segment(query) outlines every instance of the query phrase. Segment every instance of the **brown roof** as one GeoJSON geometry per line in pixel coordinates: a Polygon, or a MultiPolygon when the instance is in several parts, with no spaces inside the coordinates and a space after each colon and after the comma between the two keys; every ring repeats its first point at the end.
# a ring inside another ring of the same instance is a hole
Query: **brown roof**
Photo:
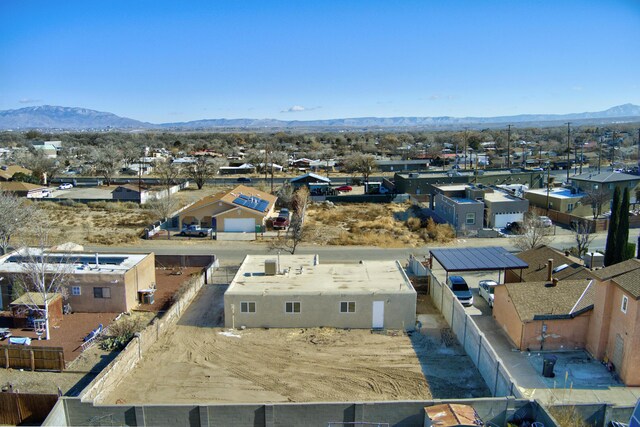
{"type": "Polygon", "coordinates": [[[17,181],[10,181],[6,182],[0,182],[0,190],[4,191],[15,192],[27,192],[46,188],[45,186],[29,183],[17,181]]]}
{"type": "Polygon", "coordinates": [[[636,300],[640,299],[640,271],[630,271],[630,272],[623,274],[612,279],[611,280],[633,296],[636,300]]]}
{"type": "MultiPolygon", "coordinates": [[[[25,292],[25,293],[9,304],[12,306],[28,305],[39,306],[37,307],[44,306],[44,295],[39,292],[25,292]]],[[[50,303],[56,299],[63,297],[60,293],[47,293],[47,301],[50,303]]]]}
{"type": "Polygon", "coordinates": [[[6,180],[10,180],[14,174],[22,172],[27,175],[31,175],[32,171],[18,165],[12,165],[8,166],[2,166],[0,169],[0,179],[6,180]]]}
{"type": "MultiPolygon", "coordinates": [[[[545,245],[525,251],[515,255],[520,259],[526,262],[530,266],[526,269],[522,270],[522,280],[526,282],[539,281],[547,281],[547,263],[549,259],[553,259],[553,268],[555,269],[562,265],[567,264],[568,266],[556,272],[552,273],[552,277],[561,280],[593,279],[595,277],[590,270],[583,266],[578,258],[567,256],[560,252],[545,245]]],[[[519,271],[513,270],[515,274],[519,275],[519,271]]]]}
{"type": "Polygon", "coordinates": [[[522,322],[534,320],[538,316],[564,317],[578,313],[593,306],[593,299],[592,280],[560,280],[556,286],[548,286],[549,282],[531,282],[509,283],[500,286],[505,286],[514,307],[522,322]]]}
{"type": "Polygon", "coordinates": [[[608,280],[620,275],[639,269],[640,269],[640,260],[633,258],[592,272],[595,277],[601,280],[608,280]]]}
{"type": "Polygon", "coordinates": [[[268,205],[262,213],[267,214],[275,203],[276,203],[277,197],[268,193],[249,187],[243,185],[239,185],[232,190],[226,193],[219,193],[207,196],[190,206],[180,214],[183,215],[191,211],[216,202],[218,201],[222,201],[233,207],[239,207],[243,209],[248,209],[233,202],[240,195],[257,197],[268,202],[268,205]]]}

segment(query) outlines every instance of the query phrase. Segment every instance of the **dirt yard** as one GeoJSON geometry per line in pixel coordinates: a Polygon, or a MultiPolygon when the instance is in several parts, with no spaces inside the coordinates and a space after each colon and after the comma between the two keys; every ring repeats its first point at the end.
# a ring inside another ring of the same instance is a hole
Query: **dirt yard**
{"type": "Polygon", "coordinates": [[[147,353],[131,375],[106,397],[104,403],[187,403],[195,401],[205,403],[347,401],[363,401],[488,396],[488,391],[479,375],[457,344],[416,332],[409,336],[399,332],[373,333],[368,330],[306,329],[254,329],[228,331],[220,327],[222,319],[222,296],[226,286],[206,286],[175,327],[169,330],[147,353]]]}

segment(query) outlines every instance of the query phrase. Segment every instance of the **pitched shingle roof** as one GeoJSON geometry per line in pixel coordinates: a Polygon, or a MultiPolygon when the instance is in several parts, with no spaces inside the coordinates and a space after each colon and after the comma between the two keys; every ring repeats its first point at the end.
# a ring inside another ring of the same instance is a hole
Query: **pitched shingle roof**
{"type": "Polygon", "coordinates": [[[565,317],[577,314],[593,307],[593,299],[592,280],[560,280],[556,286],[548,286],[549,282],[532,282],[508,283],[500,286],[505,286],[513,305],[519,316],[521,321],[530,321],[540,317],[565,317]]]}
{"type": "Polygon", "coordinates": [[[640,271],[636,270],[623,274],[612,279],[613,282],[616,283],[626,291],[632,295],[636,300],[640,299],[640,271]]]}
{"type": "MultiPolygon", "coordinates": [[[[597,278],[601,280],[608,280],[626,273],[636,270],[640,269],[640,260],[633,258],[604,268],[597,270],[593,271],[593,275],[597,278]]],[[[636,273],[640,275],[640,271],[636,273]]]]}
{"type": "Polygon", "coordinates": [[[181,215],[187,214],[194,210],[219,201],[222,201],[231,206],[242,207],[234,202],[239,195],[252,196],[259,198],[268,202],[267,206],[262,213],[264,214],[268,213],[277,200],[277,196],[249,187],[243,185],[239,185],[229,192],[225,193],[219,193],[207,196],[191,205],[182,212],[181,215]]]}
{"type": "MultiPolygon", "coordinates": [[[[569,257],[552,248],[543,245],[536,248],[521,252],[516,256],[527,263],[530,267],[522,271],[522,280],[527,282],[542,281],[547,280],[547,263],[549,259],[553,259],[553,268],[555,269],[562,265],[567,264],[568,266],[556,272],[552,273],[552,277],[561,280],[567,280],[590,279],[594,278],[593,273],[583,266],[581,264],[577,258],[569,257]]],[[[519,271],[513,270],[514,273],[519,275],[519,271]]]]}

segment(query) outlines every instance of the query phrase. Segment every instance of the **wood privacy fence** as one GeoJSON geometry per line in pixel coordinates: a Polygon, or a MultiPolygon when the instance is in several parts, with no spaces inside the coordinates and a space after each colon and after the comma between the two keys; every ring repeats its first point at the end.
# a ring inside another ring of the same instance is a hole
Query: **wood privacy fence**
{"type": "Polygon", "coordinates": [[[33,371],[56,371],[61,372],[65,369],[64,352],[62,347],[46,347],[7,345],[5,346],[0,346],[0,355],[3,359],[5,368],[22,369],[27,369],[33,371]]]}
{"type": "Polygon", "coordinates": [[[19,425],[23,423],[31,425],[38,425],[43,422],[58,400],[58,395],[54,394],[42,394],[12,393],[6,392],[0,394],[0,425],[19,425]]]}
{"type": "MultiPolygon", "coordinates": [[[[574,222],[584,221],[587,225],[589,230],[594,233],[607,231],[609,223],[609,218],[599,218],[594,220],[592,217],[581,217],[549,209],[548,214],[545,208],[532,207],[531,210],[536,212],[539,215],[547,215],[554,223],[566,225],[571,227],[574,222]]],[[[640,228],[640,215],[629,215],[629,228],[640,228]]]]}

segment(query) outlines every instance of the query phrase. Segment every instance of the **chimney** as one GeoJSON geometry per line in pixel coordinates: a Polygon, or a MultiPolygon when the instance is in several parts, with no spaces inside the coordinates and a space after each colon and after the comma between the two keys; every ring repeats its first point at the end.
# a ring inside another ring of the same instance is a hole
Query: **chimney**
{"type": "Polygon", "coordinates": [[[547,281],[551,281],[552,279],[553,263],[553,259],[548,259],[547,266],[547,281]]]}

